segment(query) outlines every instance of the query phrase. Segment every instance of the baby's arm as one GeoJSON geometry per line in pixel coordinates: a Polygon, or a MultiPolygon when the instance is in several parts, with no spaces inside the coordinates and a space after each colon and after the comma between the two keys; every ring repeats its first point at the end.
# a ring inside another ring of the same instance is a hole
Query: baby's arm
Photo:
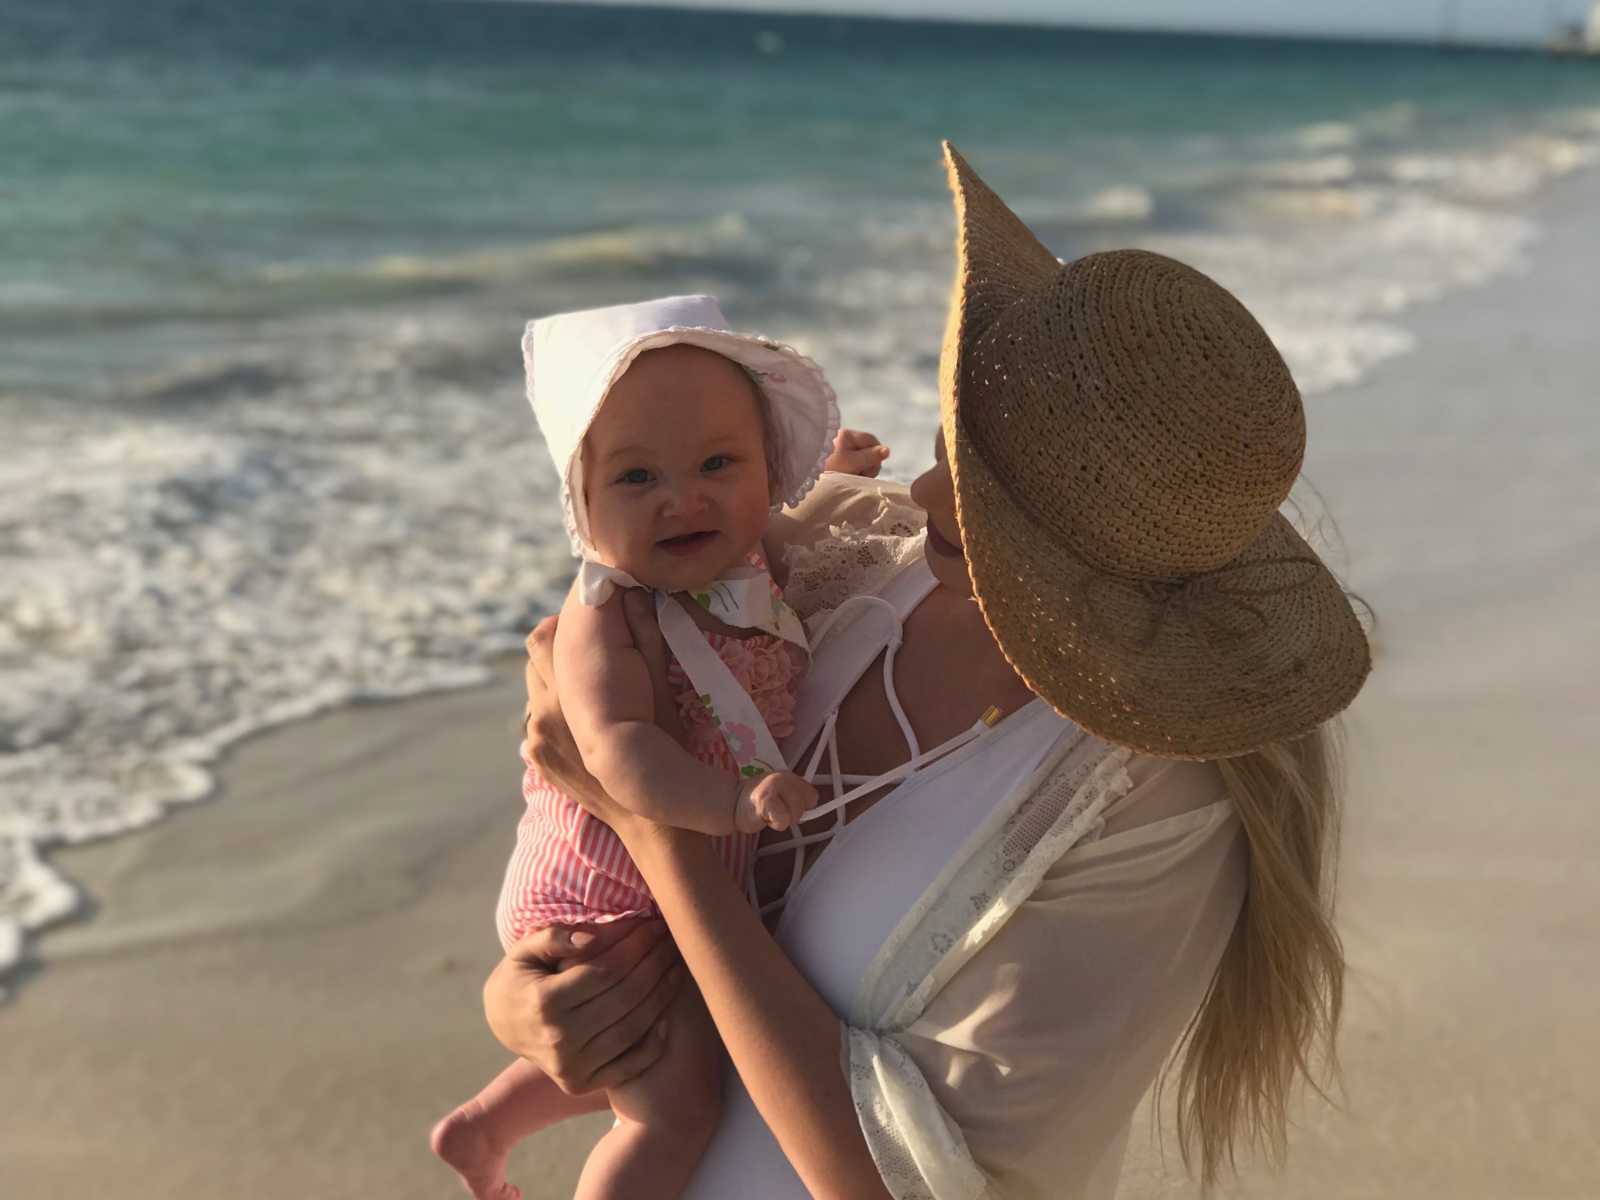
{"type": "Polygon", "coordinates": [[[736,828],[736,804],[745,815],[737,827],[751,833],[766,823],[785,829],[814,799],[814,791],[796,779],[811,798],[802,803],[788,778],[747,782],[694,758],[656,724],[649,666],[629,632],[618,594],[596,609],[569,595],[557,625],[554,650],[556,677],[562,707],[586,766],[619,805],[658,823],[724,836],[736,828]]]}

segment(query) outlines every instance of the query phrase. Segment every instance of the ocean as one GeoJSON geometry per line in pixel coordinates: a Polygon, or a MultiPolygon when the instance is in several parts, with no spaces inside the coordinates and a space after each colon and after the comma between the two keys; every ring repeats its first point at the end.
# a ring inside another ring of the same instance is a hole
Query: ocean
{"type": "Polygon", "coordinates": [[[951,221],[937,143],[948,136],[1060,256],[1137,244],[1190,260],[1238,292],[1278,340],[1314,407],[1411,346],[1406,309],[1517,268],[1537,231],[1529,200],[1600,153],[1600,69],[1540,55],[1409,46],[421,0],[0,1],[0,917],[0,973],[25,956],[28,933],[81,910],[81,897],[48,862],[49,846],[128,833],[211,793],[217,755],[243,736],[332,706],[470,685],[561,597],[571,570],[549,465],[523,396],[518,338],[525,319],[547,312],[679,292],[714,291],[735,324],[798,345],[831,372],[848,424],[873,429],[895,448],[891,472],[907,478],[929,460],[941,318],[952,272],[951,221]]]}

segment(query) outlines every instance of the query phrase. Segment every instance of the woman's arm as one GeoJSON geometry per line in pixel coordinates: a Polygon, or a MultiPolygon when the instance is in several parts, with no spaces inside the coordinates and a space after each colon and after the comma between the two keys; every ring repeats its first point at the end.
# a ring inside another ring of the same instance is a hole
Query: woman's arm
{"type": "Polygon", "coordinates": [[[704,837],[632,820],[619,834],[651,889],[751,1099],[813,1197],[888,1197],[860,1128],[842,1065],[841,1022],[774,942],[704,837]]]}
{"type": "MultiPolygon", "coordinates": [[[[579,767],[553,690],[549,638],[530,638],[530,751],[541,771],[615,829],[650,887],[683,958],[698,985],[729,1054],[758,1110],[813,1197],[888,1197],[859,1125],[843,1069],[839,1019],[775,944],[704,837],[652,824],[622,809],[579,767]]],[[[629,622],[649,664],[658,702],[671,703],[665,684],[665,654],[648,604],[630,596],[629,622]]]]}

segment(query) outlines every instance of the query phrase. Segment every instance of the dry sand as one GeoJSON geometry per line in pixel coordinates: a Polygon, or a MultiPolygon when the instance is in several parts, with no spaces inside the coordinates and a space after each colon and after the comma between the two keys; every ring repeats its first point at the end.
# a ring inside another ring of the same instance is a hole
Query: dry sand
{"type": "MultiPolygon", "coordinates": [[[[1362,386],[1314,402],[1309,472],[1332,502],[1353,553],[1350,576],[1381,612],[1379,670],[1354,711],[1342,918],[1351,961],[1343,1112],[1306,1105],[1283,1176],[1249,1164],[1225,1195],[1572,1200],[1600,1195],[1600,928],[1600,735],[1600,482],[1594,318],[1600,273],[1600,174],[1565,182],[1540,204],[1546,231],[1529,273],[1454,297],[1409,319],[1421,347],[1362,386]]],[[[42,939],[39,965],[0,1016],[0,1194],[9,1200],[329,1197],[446,1198],[457,1193],[424,1144],[429,1122],[503,1063],[479,1016],[479,986],[498,953],[489,917],[518,808],[512,722],[521,702],[513,671],[489,689],[335,713],[249,742],[232,755],[219,799],[136,836],[57,855],[101,910],[42,939]]],[[[531,1200],[564,1197],[603,1118],[588,1118],[529,1140],[512,1163],[531,1200]]],[[[1169,1144],[1164,1168],[1138,1126],[1123,1196],[1191,1196],[1169,1144]]]]}

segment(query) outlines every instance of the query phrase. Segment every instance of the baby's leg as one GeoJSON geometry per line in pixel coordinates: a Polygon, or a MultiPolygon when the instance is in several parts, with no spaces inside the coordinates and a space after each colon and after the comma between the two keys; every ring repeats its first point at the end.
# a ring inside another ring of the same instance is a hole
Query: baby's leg
{"type": "Polygon", "coordinates": [[[505,1167],[508,1154],[519,1139],[570,1116],[604,1110],[607,1096],[601,1091],[571,1097],[538,1068],[518,1058],[473,1098],[435,1125],[430,1139],[433,1152],[456,1171],[469,1192],[478,1200],[518,1200],[521,1191],[505,1181],[505,1167]]]}
{"type": "Polygon", "coordinates": [[[668,1042],[662,1057],[639,1077],[607,1093],[618,1123],[598,1141],[584,1168],[574,1200],[671,1200],[685,1188],[720,1118],[721,1103],[722,1046],[697,989],[689,981],[669,1007],[668,1042]]]}

